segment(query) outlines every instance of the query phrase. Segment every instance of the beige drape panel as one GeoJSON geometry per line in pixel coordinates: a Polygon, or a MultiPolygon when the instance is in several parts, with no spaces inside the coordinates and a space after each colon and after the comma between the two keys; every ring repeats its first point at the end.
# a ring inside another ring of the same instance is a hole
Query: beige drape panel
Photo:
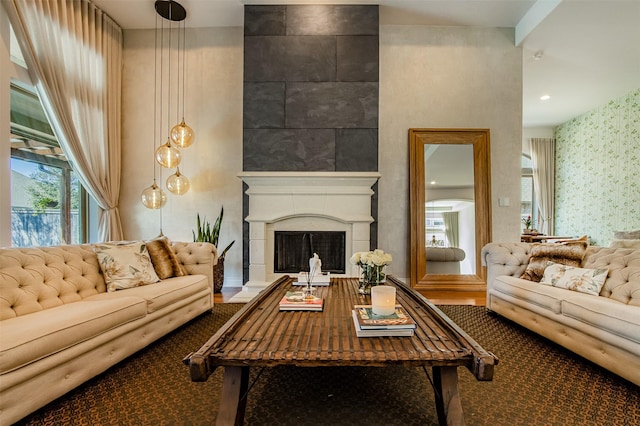
{"type": "Polygon", "coordinates": [[[458,212],[443,212],[442,215],[445,226],[445,234],[448,241],[450,247],[459,247],[459,219],[458,212]]]}
{"type": "Polygon", "coordinates": [[[532,138],[530,141],[534,188],[536,199],[538,203],[539,217],[543,220],[539,220],[538,230],[547,235],[553,235],[555,232],[554,217],[555,199],[555,139],[551,138],[532,138]]]}
{"type": "Polygon", "coordinates": [[[64,152],[85,188],[97,202],[99,207],[99,239],[103,241],[123,239],[123,233],[118,207],[120,188],[121,160],[121,127],[120,122],[122,51],[122,32],[119,26],[90,2],[78,0],[2,0],[18,39],[30,73],[53,129],[64,152]]]}

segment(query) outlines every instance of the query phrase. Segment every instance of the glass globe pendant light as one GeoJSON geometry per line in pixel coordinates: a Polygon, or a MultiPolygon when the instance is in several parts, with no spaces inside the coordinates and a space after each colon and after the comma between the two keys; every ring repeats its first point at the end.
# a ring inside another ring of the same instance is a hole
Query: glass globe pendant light
{"type": "Polygon", "coordinates": [[[192,145],[195,136],[192,128],[185,123],[184,118],[182,118],[181,122],[172,128],[170,134],[171,139],[173,143],[182,148],[186,148],[192,145]]]}
{"type": "Polygon", "coordinates": [[[162,166],[166,168],[174,168],[178,166],[181,160],[181,154],[180,150],[172,146],[169,139],[168,139],[166,144],[160,146],[155,152],[155,157],[157,162],[162,166]]]}
{"type": "Polygon", "coordinates": [[[161,208],[166,204],[167,200],[166,194],[164,192],[161,188],[157,186],[155,179],[154,178],[153,184],[149,187],[143,190],[141,196],[141,200],[144,206],[150,209],[157,209],[161,208]]]}
{"type": "Polygon", "coordinates": [[[181,174],[179,168],[176,168],[176,173],[175,173],[167,178],[166,183],[167,189],[172,193],[176,195],[183,195],[188,191],[190,187],[190,183],[187,177],[181,174]]]}

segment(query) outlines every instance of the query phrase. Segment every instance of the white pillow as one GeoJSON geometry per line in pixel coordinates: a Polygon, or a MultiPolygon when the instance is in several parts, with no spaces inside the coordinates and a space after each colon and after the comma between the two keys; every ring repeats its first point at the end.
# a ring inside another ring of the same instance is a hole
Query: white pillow
{"type": "Polygon", "coordinates": [[[543,284],[551,285],[555,287],[567,289],[593,295],[599,295],[600,291],[603,286],[608,274],[608,269],[587,269],[564,265],[551,262],[548,262],[541,282],[543,284]]]}
{"type": "Polygon", "coordinates": [[[109,292],[154,283],[160,281],[155,271],[148,251],[144,242],[122,243],[102,243],[93,245],[93,249],[97,256],[109,292]]]}

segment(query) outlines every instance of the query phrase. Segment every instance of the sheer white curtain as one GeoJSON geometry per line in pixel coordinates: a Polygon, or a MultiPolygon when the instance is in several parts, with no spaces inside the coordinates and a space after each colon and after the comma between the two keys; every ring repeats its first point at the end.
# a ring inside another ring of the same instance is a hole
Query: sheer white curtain
{"type": "Polygon", "coordinates": [[[555,139],[551,138],[532,138],[530,140],[534,187],[536,199],[538,203],[539,217],[538,231],[548,235],[554,235],[555,181],[555,139]]]}
{"type": "Polygon", "coordinates": [[[459,247],[459,225],[458,212],[443,212],[442,215],[445,226],[445,235],[449,243],[450,247],[459,247]]]}
{"type": "Polygon", "coordinates": [[[122,51],[122,30],[110,18],[86,0],[2,0],[18,39],[32,79],[44,106],[45,111],[63,151],[72,165],[83,185],[99,205],[99,239],[103,241],[123,239],[123,234],[118,205],[119,201],[121,164],[121,127],[120,122],[122,51]]]}

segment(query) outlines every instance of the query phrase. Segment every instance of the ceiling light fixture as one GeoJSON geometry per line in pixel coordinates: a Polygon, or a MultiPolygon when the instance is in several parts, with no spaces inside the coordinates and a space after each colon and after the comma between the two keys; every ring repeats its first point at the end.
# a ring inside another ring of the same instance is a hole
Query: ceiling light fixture
{"type": "Polygon", "coordinates": [[[543,50],[539,50],[535,52],[532,57],[533,57],[534,60],[540,60],[544,56],[544,52],[543,50]]]}
{"type": "Polygon", "coordinates": [[[550,99],[551,97],[551,96],[547,94],[540,96],[540,100],[545,101],[550,99]]]}
{"type": "Polygon", "coordinates": [[[160,166],[160,179],[162,179],[162,168],[176,168],[176,173],[170,176],[166,183],[167,187],[173,194],[181,195],[187,192],[190,186],[188,179],[178,169],[182,156],[181,152],[176,146],[172,146],[171,142],[180,147],[187,147],[192,144],[194,135],[192,129],[184,123],[185,41],[186,30],[184,23],[187,13],[183,6],[172,0],[155,0],[156,15],[155,34],[154,83],[154,147],[162,135],[165,93],[163,88],[164,76],[165,20],[168,20],[167,43],[167,81],[166,100],[167,125],[166,143],[160,145],[155,151],[154,171],[153,184],[142,192],[141,196],[142,204],[151,209],[160,209],[166,204],[167,198],[164,192],[156,183],[156,161],[160,166]],[[181,99],[183,117],[180,123],[171,128],[171,69],[173,64],[171,60],[173,23],[178,23],[177,29],[178,33],[177,44],[178,48],[176,106],[176,122],[179,115],[181,99]],[[159,16],[161,21],[160,30],[158,23],[159,16]],[[158,60],[160,65],[158,78],[158,60]],[[182,85],[182,98],[180,92],[182,85]]]}

